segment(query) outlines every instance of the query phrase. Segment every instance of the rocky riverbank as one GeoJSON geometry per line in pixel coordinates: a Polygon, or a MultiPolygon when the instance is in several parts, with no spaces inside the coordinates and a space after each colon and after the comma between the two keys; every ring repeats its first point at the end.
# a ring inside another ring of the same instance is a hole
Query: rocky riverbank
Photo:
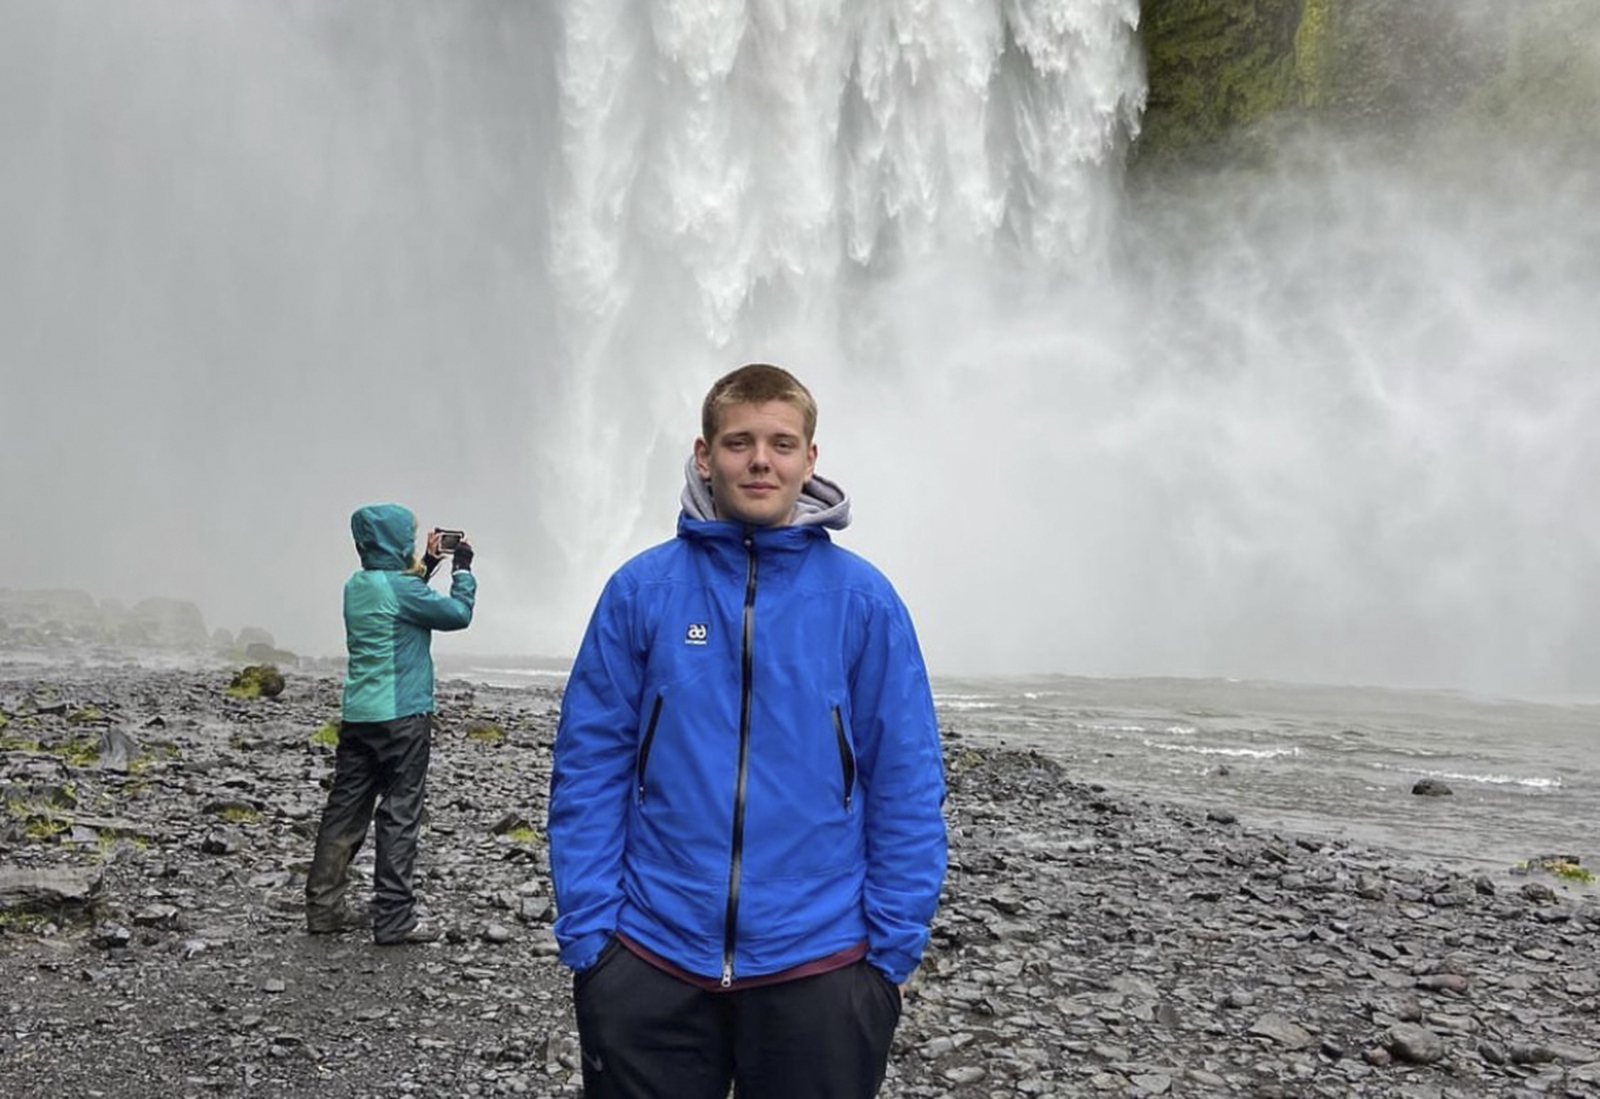
{"type": "MultiPolygon", "coordinates": [[[[281,696],[250,700],[227,696],[232,671],[0,666],[0,1094],[18,1096],[576,1096],[577,1060],[566,973],[556,964],[542,824],[559,691],[442,684],[420,883],[428,910],[449,932],[438,944],[381,950],[360,934],[310,938],[302,930],[299,893],[333,755],[324,726],[337,718],[337,679],[290,671],[281,696]]],[[[1592,887],[1541,871],[1471,877],[1410,866],[1390,854],[1244,829],[1229,816],[1128,800],[1080,783],[1040,756],[949,741],[951,872],[926,962],[907,1001],[885,1097],[1600,1095],[1600,901],[1592,887]]]]}

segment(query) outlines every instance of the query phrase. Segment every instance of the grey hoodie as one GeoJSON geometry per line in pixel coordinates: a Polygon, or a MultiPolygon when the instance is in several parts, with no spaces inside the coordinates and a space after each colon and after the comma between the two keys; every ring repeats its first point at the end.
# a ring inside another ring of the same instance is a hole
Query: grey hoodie
{"type": "MultiPolygon", "coordinates": [[[[814,474],[804,484],[796,504],[795,516],[791,525],[798,526],[818,525],[834,530],[844,529],[851,521],[849,497],[841,487],[827,479],[814,474]]],[[[691,518],[706,521],[717,521],[710,483],[700,475],[692,452],[685,467],[686,483],[681,495],[682,510],[691,518]]]]}

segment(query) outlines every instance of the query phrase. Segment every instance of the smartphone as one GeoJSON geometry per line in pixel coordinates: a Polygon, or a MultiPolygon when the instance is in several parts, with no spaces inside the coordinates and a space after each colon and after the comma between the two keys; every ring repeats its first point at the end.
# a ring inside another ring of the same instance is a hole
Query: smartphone
{"type": "Polygon", "coordinates": [[[464,537],[464,532],[459,530],[438,529],[437,534],[437,546],[440,554],[450,554],[454,552],[464,537]]]}

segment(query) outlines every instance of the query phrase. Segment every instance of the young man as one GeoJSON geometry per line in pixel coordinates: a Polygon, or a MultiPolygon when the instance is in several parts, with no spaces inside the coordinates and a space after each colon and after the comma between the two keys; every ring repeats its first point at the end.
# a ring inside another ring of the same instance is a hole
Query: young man
{"type": "Polygon", "coordinates": [[[548,826],[562,959],[573,968],[585,1090],[592,1099],[724,1099],[730,1088],[761,1099],[870,1099],[882,1084],[904,984],[921,958],[947,866],[941,751],[927,676],[910,618],[887,579],[828,537],[849,522],[849,498],[833,483],[814,475],[816,403],[796,378],[776,367],[755,363],[728,374],[710,389],[687,474],[676,538],[630,560],[607,582],[569,677],[556,742],[548,826]]]}
{"type": "Polygon", "coordinates": [[[429,759],[434,698],[434,671],[430,649],[432,630],[464,630],[471,622],[477,585],[470,569],[474,551],[464,539],[453,549],[451,591],[445,596],[426,583],[441,559],[438,530],[430,533],[422,562],[415,558],[416,521],[409,509],[391,503],[361,507],[351,517],[351,529],[363,567],[346,582],[343,600],[348,659],[333,784],[321,820],[306,888],[306,925],[312,934],[341,931],[354,926],[345,904],[347,870],[376,815],[374,890],[370,924],[377,945],[431,942],[438,933],[417,921],[413,880],[429,759]]]}

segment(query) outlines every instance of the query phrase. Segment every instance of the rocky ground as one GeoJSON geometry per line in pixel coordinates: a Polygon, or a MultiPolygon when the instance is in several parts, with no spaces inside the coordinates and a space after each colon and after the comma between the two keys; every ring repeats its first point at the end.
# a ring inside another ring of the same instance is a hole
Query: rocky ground
{"type": "MultiPolygon", "coordinates": [[[[278,698],[229,699],[230,671],[0,666],[0,1096],[149,1097],[254,1094],[292,1097],[578,1095],[568,977],[556,962],[542,823],[558,691],[442,685],[423,854],[425,906],[449,933],[435,945],[379,949],[359,933],[313,938],[302,932],[299,893],[333,753],[317,732],[337,716],[337,679],[291,670],[278,698]]],[[[948,737],[952,869],[927,958],[908,999],[884,1096],[1600,1096],[1600,900],[1594,889],[1550,873],[1465,876],[1338,844],[1248,830],[1225,814],[1146,804],[1075,782],[1047,759],[948,737]]]]}

